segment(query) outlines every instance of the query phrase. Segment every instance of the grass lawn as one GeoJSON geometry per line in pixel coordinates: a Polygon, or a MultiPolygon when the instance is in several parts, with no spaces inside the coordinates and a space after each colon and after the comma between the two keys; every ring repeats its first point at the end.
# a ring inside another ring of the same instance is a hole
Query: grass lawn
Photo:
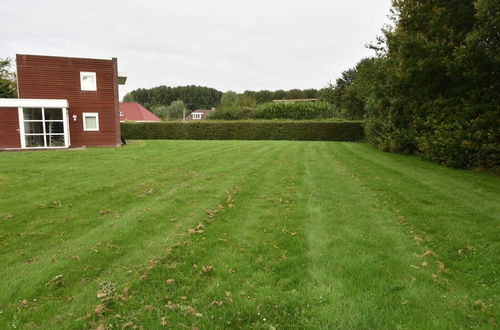
{"type": "Polygon", "coordinates": [[[500,178],[489,174],[451,169],[410,157],[380,152],[362,143],[264,141],[133,141],[128,147],[112,149],[99,148],[71,151],[0,153],[0,328],[100,328],[217,328],[308,329],[355,328],[426,329],[435,328],[498,328],[500,308],[500,178]]]}

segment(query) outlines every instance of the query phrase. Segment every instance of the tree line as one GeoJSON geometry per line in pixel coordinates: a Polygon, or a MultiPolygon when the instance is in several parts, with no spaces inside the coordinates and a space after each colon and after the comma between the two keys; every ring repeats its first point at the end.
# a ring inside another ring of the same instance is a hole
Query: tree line
{"type": "MultiPolygon", "coordinates": [[[[126,94],[123,99],[124,102],[137,102],[149,108],[157,106],[168,106],[174,101],[182,100],[189,110],[204,109],[209,109],[213,107],[217,107],[221,102],[224,93],[213,88],[192,85],[190,86],[180,86],[176,87],[164,86],[160,86],[147,89],[143,88],[134,90],[126,94]]],[[[252,91],[248,90],[236,95],[248,104],[263,104],[278,99],[291,99],[320,98],[322,94],[323,90],[311,89],[293,89],[289,90],[280,90],[272,91],[268,90],[252,91]]],[[[230,94],[234,93],[229,91],[230,94]]]]}
{"type": "Polygon", "coordinates": [[[425,158],[450,166],[464,168],[482,167],[499,170],[500,159],[500,6],[497,0],[422,1],[418,0],[393,0],[393,24],[383,30],[383,35],[371,46],[376,52],[376,57],[361,60],[355,67],[345,71],[330,87],[328,98],[343,118],[365,119],[365,130],[367,141],[382,150],[410,154],[419,154],[425,158]]]}
{"type": "Polygon", "coordinates": [[[183,118],[183,114],[188,114],[192,111],[198,109],[207,109],[216,108],[220,115],[221,119],[238,119],[249,118],[249,111],[258,105],[268,103],[278,99],[324,99],[323,95],[328,93],[328,87],[320,90],[314,89],[303,89],[279,90],[273,91],[267,90],[253,91],[247,90],[242,93],[237,93],[233,91],[228,91],[224,93],[213,88],[191,85],[174,87],[166,86],[160,86],[147,89],[143,88],[134,90],[126,94],[123,99],[124,102],[137,102],[143,105],[150,110],[163,119],[171,120],[183,118]]]}
{"type": "MultiPolygon", "coordinates": [[[[192,85],[190,86],[181,86],[177,87],[161,86],[150,88],[140,88],[127,93],[123,98],[123,102],[138,102],[147,107],[152,108],[159,105],[168,106],[174,101],[182,100],[189,110],[204,109],[208,109],[218,106],[222,100],[223,92],[212,88],[192,85]]],[[[306,99],[321,98],[326,89],[317,90],[313,88],[305,89],[278,90],[274,91],[267,90],[253,91],[248,90],[241,93],[237,94],[238,98],[244,99],[246,103],[253,104],[261,104],[282,99],[306,99]]],[[[234,92],[229,91],[230,95],[234,92]]]]}
{"type": "Polygon", "coordinates": [[[175,101],[183,101],[183,102],[189,110],[202,109],[209,109],[217,105],[223,93],[213,88],[191,85],[189,86],[177,86],[179,87],[161,86],[147,89],[145,88],[140,88],[126,94],[123,99],[124,102],[137,102],[150,109],[160,106],[168,106],[175,101]]]}

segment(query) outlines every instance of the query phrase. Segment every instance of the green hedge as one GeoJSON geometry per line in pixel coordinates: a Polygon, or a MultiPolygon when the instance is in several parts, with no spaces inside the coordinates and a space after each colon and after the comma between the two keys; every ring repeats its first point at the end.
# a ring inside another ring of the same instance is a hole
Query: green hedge
{"type": "Polygon", "coordinates": [[[364,130],[360,121],[346,121],[342,122],[324,121],[201,121],[193,122],[124,123],[121,124],[122,136],[126,139],[173,139],[204,140],[295,140],[318,141],[359,141],[364,139],[364,130]]]}

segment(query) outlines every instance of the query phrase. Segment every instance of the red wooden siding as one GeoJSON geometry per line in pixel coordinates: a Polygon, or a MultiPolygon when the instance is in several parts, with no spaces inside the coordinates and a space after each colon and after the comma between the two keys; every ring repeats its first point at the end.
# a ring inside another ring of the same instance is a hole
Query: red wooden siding
{"type": "Polygon", "coordinates": [[[58,99],[67,99],[69,103],[69,119],[71,147],[83,146],[120,146],[119,104],[118,99],[117,62],[115,58],[108,60],[26,55],[16,55],[19,93],[19,98],[58,99]],[[97,91],[82,91],[80,84],[80,72],[96,72],[97,91]],[[99,112],[99,131],[95,132],[83,130],[83,112],[99,112]],[[77,120],[73,121],[72,115],[77,115],[77,120]]]}
{"type": "Polygon", "coordinates": [[[0,149],[5,148],[21,148],[20,139],[19,127],[18,108],[0,108],[0,149]]]}

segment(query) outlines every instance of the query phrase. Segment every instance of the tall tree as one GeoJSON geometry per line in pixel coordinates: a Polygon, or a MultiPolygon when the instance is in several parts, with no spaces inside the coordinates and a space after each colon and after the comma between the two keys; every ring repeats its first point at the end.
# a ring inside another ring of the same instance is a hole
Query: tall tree
{"type": "Polygon", "coordinates": [[[10,58],[0,59],[0,98],[13,98],[17,97],[17,90],[16,77],[14,72],[12,68],[12,61],[10,58]]]}
{"type": "Polygon", "coordinates": [[[238,96],[237,106],[239,107],[254,108],[257,104],[255,97],[251,94],[249,93],[244,93],[238,96]]]}
{"type": "Polygon", "coordinates": [[[173,101],[167,108],[166,110],[167,114],[166,119],[181,119],[188,115],[190,112],[182,100],[176,100],[178,101],[173,101]]]}
{"type": "Polygon", "coordinates": [[[286,98],[287,94],[284,90],[277,90],[273,92],[273,100],[284,99],[286,98]]]}
{"type": "Polygon", "coordinates": [[[257,103],[260,104],[271,102],[273,99],[273,92],[272,92],[268,90],[261,90],[257,92],[256,91],[255,98],[257,103]]]}
{"type": "Polygon", "coordinates": [[[236,107],[239,98],[237,93],[233,91],[227,91],[227,92],[223,94],[220,101],[219,108],[224,109],[226,109],[236,107]]]}
{"type": "Polygon", "coordinates": [[[394,28],[385,30],[384,61],[386,75],[374,91],[379,94],[368,103],[370,111],[367,127],[379,128],[367,131],[369,140],[374,141],[377,146],[387,150],[411,153],[418,153],[427,158],[447,165],[461,167],[486,166],[492,168],[500,166],[499,145],[499,119],[498,90],[500,90],[498,47],[499,6],[498,1],[488,0],[427,1],[415,0],[394,0],[394,28]]]}
{"type": "Polygon", "coordinates": [[[169,106],[173,101],[182,100],[189,110],[206,109],[216,106],[219,102],[222,95],[222,92],[212,88],[190,85],[192,86],[180,86],[176,87],[160,86],[148,89],[141,88],[130,92],[124,96],[123,100],[132,100],[141,104],[149,108],[153,108],[160,105],[169,106]]]}

